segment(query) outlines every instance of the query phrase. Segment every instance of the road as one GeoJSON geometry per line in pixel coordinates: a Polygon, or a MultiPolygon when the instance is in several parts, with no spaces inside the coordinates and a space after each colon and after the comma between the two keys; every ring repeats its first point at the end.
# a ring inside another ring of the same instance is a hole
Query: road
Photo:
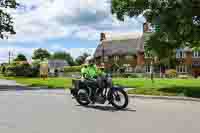
{"type": "Polygon", "coordinates": [[[80,106],[73,100],[71,98],[69,94],[65,94],[61,91],[47,91],[4,91],[0,92],[0,133],[199,133],[200,129],[199,122],[200,124],[200,102],[158,100],[142,99],[130,99],[130,103],[128,109],[121,111],[117,111],[109,106],[94,106],[84,107],[80,106]]]}

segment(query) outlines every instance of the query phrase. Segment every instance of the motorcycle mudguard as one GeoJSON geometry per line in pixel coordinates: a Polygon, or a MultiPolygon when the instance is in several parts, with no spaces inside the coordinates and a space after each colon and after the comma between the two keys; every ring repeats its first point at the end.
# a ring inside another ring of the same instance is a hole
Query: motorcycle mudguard
{"type": "Polygon", "coordinates": [[[71,88],[70,87],[70,91],[71,95],[76,96],[77,94],[77,89],[71,88]]]}
{"type": "Polygon", "coordinates": [[[123,90],[125,88],[117,86],[114,86],[109,90],[108,95],[108,101],[111,102],[112,102],[113,98],[112,93],[117,90],[123,90]]]}

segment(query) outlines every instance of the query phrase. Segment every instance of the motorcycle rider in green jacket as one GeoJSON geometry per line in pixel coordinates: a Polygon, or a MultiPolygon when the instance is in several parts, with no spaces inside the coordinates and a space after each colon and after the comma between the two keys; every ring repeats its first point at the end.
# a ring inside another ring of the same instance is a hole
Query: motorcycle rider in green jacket
{"type": "Polygon", "coordinates": [[[98,69],[96,65],[95,65],[93,60],[92,59],[88,60],[88,65],[84,65],[84,66],[81,70],[81,72],[82,78],[86,79],[83,81],[88,84],[92,84],[97,83],[97,85],[98,85],[96,89],[93,89],[92,92],[92,101],[94,98],[94,94],[97,88],[100,88],[99,89],[98,93],[99,92],[103,89],[103,79],[104,79],[103,77],[105,74],[102,70],[98,69]]]}

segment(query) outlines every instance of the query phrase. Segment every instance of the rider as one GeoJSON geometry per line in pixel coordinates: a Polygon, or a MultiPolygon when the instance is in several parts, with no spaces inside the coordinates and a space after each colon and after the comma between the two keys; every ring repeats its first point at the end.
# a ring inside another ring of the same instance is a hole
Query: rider
{"type": "Polygon", "coordinates": [[[87,74],[87,70],[88,64],[84,64],[82,69],[81,70],[81,74],[82,78],[85,78],[87,74]]]}
{"type": "MultiPolygon", "coordinates": [[[[86,62],[88,63],[87,68],[85,68],[83,67],[81,71],[83,76],[81,77],[83,77],[87,80],[84,81],[88,83],[88,84],[92,84],[97,83],[99,89],[102,89],[103,88],[102,85],[103,82],[101,81],[104,80],[100,77],[105,74],[99,69],[98,69],[94,63],[93,59],[90,57],[88,58],[87,58],[86,62]]],[[[96,88],[91,91],[93,91],[92,94],[92,98],[94,98],[94,93],[96,90],[96,88]]]]}

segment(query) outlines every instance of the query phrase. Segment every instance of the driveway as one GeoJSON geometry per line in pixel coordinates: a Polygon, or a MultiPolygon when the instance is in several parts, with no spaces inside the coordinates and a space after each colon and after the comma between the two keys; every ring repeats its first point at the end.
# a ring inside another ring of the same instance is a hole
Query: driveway
{"type": "Polygon", "coordinates": [[[68,93],[65,94],[59,91],[49,91],[45,90],[35,91],[0,91],[0,131],[2,133],[134,133],[132,132],[139,133],[199,133],[200,129],[199,122],[200,124],[200,102],[164,100],[137,99],[131,98],[128,109],[121,111],[116,111],[111,107],[106,105],[104,106],[95,106],[83,107],[78,105],[71,97],[68,93]]]}

